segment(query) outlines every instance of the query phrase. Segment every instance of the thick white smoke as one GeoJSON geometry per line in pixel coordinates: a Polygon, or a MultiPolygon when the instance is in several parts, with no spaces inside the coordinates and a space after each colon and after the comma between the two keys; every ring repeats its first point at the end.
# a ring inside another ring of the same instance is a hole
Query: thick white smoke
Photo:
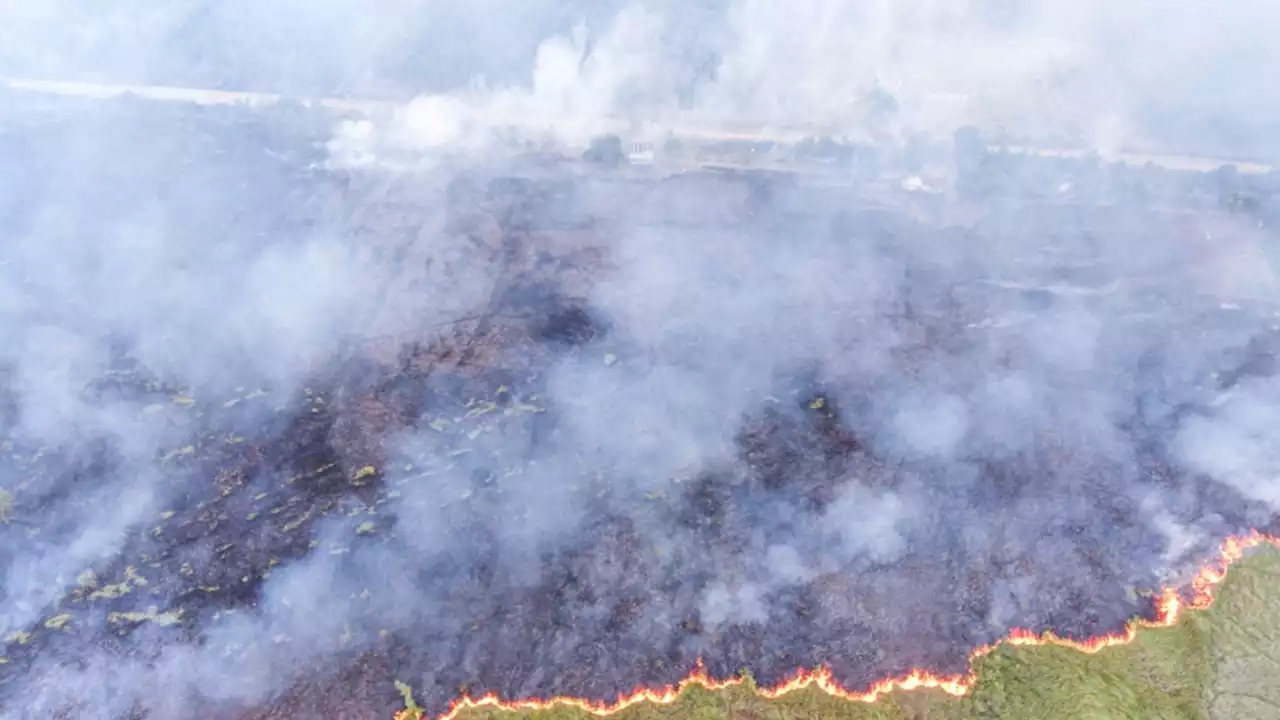
{"type": "Polygon", "coordinates": [[[134,101],[61,105],[15,92],[1,110],[0,211],[0,436],[3,537],[0,633],[14,650],[4,712],[16,719],[80,702],[80,717],[115,718],[141,706],[160,718],[186,716],[196,704],[246,713],[407,634],[414,681],[434,703],[449,699],[459,678],[515,692],[604,692],[630,685],[655,656],[845,660],[853,673],[937,658],[904,640],[901,657],[857,665],[822,648],[831,636],[877,648],[897,639],[876,620],[891,612],[956,618],[957,648],[1023,623],[1126,613],[1118,587],[1162,581],[1222,533],[1269,520],[1279,504],[1275,380],[1259,370],[1221,395],[1212,372],[1251,362],[1231,354],[1273,322],[1253,306],[1275,300],[1265,254],[1249,249],[1271,230],[1234,218],[1202,226],[1161,194],[1144,205],[1123,193],[1162,180],[1092,164],[1028,201],[1044,184],[1034,166],[1009,166],[1010,201],[984,205],[981,222],[939,230],[918,204],[894,218],[867,210],[903,197],[844,177],[835,189],[704,176],[633,182],[587,170],[535,170],[516,200],[494,198],[515,167],[501,129],[518,119],[528,154],[674,126],[784,129],[880,143],[887,157],[921,132],[943,140],[968,123],[1010,142],[1182,153],[1275,154],[1264,68],[1280,61],[1271,42],[1280,14],[1266,3],[1155,2],[728,0],[701,2],[131,2],[0,5],[0,76],[187,86],[399,101],[358,117],[282,108],[202,110],[134,101]],[[516,334],[551,302],[523,263],[540,268],[589,312],[590,338],[492,348],[467,336],[516,334]],[[226,527],[237,527],[234,553],[273,549],[288,526],[312,533],[249,581],[222,567],[226,527]],[[170,615],[216,584],[256,587],[238,607],[170,615]],[[1239,327],[1196,318],[1212,295],[1241,306],[1239,327]],[[289,503],[296,488],[324,496],[338,477],[352,486],[306,511],[289,503]],[[120,348],[147,374],[143,390],[126,386],[120,348]],[[450,350],[418,368],[408,342],[450,350]],[[188,538],[163,521],[176,516],[209,531],[188,538]],[[329,411],[341,419],[290,446],[329,411]],[[1109,282],[1081,289],[1070,266],[1109,282]],[[567,666],[591,668],[591,679],[552,676],[567,666]],[[143,627],[116,645],[120,618],[143,627]]]}

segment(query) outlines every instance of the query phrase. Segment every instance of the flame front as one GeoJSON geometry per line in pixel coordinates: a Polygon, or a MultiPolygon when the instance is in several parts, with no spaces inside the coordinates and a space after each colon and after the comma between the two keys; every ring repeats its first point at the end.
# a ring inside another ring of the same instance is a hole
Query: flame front
{"type": "MultiPolygon", "coordinates": [[[[1060,637],[1049,631],[1038,635],[1026,629],[1014,629],[1003,639],[975,649],[970,655],[969,674],[945,676],[918,669],[901,676],[880,680],[861,693],[841,687],[826,668],[799,671],[790,679],[774,687],[756,689],[763,697],[776,698],[813,685],[833,696],[848,700],[870,703],[895,690],[938,689],[956,697],[965,695],[976,681],[974,662],[1004,644],[1018,646],[1058,645],[1091,654],[1106,648],[1132,642],[1141,628],[1169,627],[1178,623],[1184,610],[1203,610],[1212,604],[1216,588],[1223,582],[1230,566],[1242,559],[1248,549],[1267,543],[1280,547],[1280,537],[1253,531],[1245,535],[1228,539],[1219,547],[1219,557],[1197,572],[1185,593],[1173,588],[1163,588],[1155,605],[1155,617],[1151,620],[1139,618],[1129,622],[1123,631],[1079,641],[1060,637]]],[[[710,677],[700,661],[691,674],[676,685],[659,688],[639,688],[611,703],[600,703],[573,697],[555,697],[543,699],[505,700],[491,693],[480,698],[460,697],[438,720],[455,720],[460,713],[469,709],[488,708],[510,711],[544,710],[554,706],[573,707],[594,715],[605,716],[640,703],[672,704],[685,689],[696,686],[715,691],[744,683],[744,678],[715,679],[710,677]]],[[[420,720],[421,710],[411,708],[397,713],[397,720],[420,720]]]]}

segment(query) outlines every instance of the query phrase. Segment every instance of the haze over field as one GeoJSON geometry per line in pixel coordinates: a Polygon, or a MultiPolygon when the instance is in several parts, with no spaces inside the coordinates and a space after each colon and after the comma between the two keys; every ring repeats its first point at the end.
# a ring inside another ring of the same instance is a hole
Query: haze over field
{"type": "Polygon", "coordinates": [[[104,5],[74,0],[6,4],[0,63],[4,75],[270,91],[288,94],[374,96],[400,99],[482,86],[508,101],[557,112],[573,122],[603,111],[649,116],[682,108],[713,119],[811,125],[857,133],[883,121],[868,94],[878,89],[893,96],[898,106],[893,129],[949,132],[965,122],[1004,127],[1012,132],[1064,136],[1090,147],[1152,146],[1197,154],[1276,155],[1268,130],[1278,116],[1264,72],[1280,60],[1271,39],[1280,25],[1266,0],[1246,0],[1226,6],[1204,0],[1053,3],[1045,0],[865,1],[698,0],[694,2],[542,0],[451,1],[191,2],[140,0],[104,5]]]}
{"type": "Polygon", "coordinates": [[[83,3],[0,5],[0,76],[411,100],[400,113],[356,123],[321,110],[46,99],[10,90],[0,106],[0,337],[0,704],[7,717],[190,717],[275,717],[341,710],[385,716],[400,678],[435,712],[466,688],[518,697],[564,694],[600,697],[685,676],[699,657],[720,676],[748,665],[762,683],[822,663],[852,687],[915,667],[962,671],[970,650],[1020,626],[1091,635],[1151,609],[1146,593],[1186,576],[1224,536],[1273,523],[1280,499],[1273,431],[1279,421],[1273,175],[1193,174],[990,153],[973,129],[1097,147],[1272,156],[1274,107],[1263,89],[1279,12],[1252,0],[1224,9],[1206,3],[878,2],[565,3],[557,2],[83,3]],[[476,108],[552,119],[559,140],[589,141],[600,118],[800,126],[851,140],[814,160],[826,179],[701,172],[661,177],[596,161],[538,165],[471,119],[476,108]],[[352,166],[352,152],[371,147],[413,159],[397,167],[352,166]],[[945,193],[911,191],[924,167],[943,167],[945,193]]]}

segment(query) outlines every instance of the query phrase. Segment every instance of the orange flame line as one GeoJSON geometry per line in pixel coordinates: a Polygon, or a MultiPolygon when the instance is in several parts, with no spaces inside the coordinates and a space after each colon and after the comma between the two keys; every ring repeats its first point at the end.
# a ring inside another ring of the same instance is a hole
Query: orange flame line
{"type": "MultiPolygon", "coordinates": [[[[1245,535],[1226,539],[1219,549],[1219,557],[1197,572],[1190,583],[1188,599],[1175,588],[1165,588],[1159,593],[1154,620],[1137,618],[1127,623],[1123,631],[1079,641],[1060,637],[1049,630],[1039,635],[1024,629],[1013,629],[1004,638],[971,651],[968,674],[944,676],[918,669],[901,676],[880,680],[862,693],[845,689],[833,678],[829,669],[800,670],[791,678],[772,688],[756,688],[759,695],[773,699],[813,685],[834,697],[870,703],[895,690],[938,689],[957,697],[965,695],[976,683],[975,661],[1003,645],[1022,646],[1056,645],[1091,654],[1106,648],[1132,642],[1141,628],[1169,627],[1177,624],[1185,610],[1204,610],[1212,604],[1215,590],[1224,580],[1230,566],[1242,559],[1248,549],[1267,543],[1280,547],[1280,537],[1253,531],[1245,535]]],[[[741,684],[746,681],[740,677],[718,680],[710,677],[700,660],[690,675],[675,685],[658,688],[639,688],[611,703],[594,702],[586,699],[562,696],[543,699],[504,700],[492,693],[476,699],[463,694],[438,720],[454,720],[465,710],[490,708],[508,711],[544,710],[553,706],[573,707],[597,716],[607,716],[639,703],[672,704],[688,688],[697,686],[714,691],[741,684]]],[[[397,714],[397,720],[418,720],[423,714],[410,708],[397,714]]]]}

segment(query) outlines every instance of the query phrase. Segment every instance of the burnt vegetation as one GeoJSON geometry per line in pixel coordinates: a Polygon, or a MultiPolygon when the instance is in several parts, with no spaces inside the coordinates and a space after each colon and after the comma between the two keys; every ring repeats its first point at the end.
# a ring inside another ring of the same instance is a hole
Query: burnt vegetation
{"type": "MultiPolygon", "coordinates": [[[[268,626],[240,640],[267,646],[300,646],[277,657],[306,660],[306,670],[251,698],[201,702],[203,717],[388,717],[399,699],[392,680],[408,681],[425,707],[440,711],[459,693],[610,698],[637,685],[676,682],[701,657],[714,675],[729,676],[748,666],[762,685],[824,663],[851,687],[918,666],[960,671],[970,650],[1016,624],[1077,636],[1109,631],[1150,606],[1132,590],[1153,590],[1163,542],[1141,520],[1144,508],[1118,485],[1135,476],[1177,493],[1187,517],[1213,515],[1212,533],[1237,531],[1259,516],[1259,507],[1220,484],[1179,467],[1160,439],[1204,397],[1172,398],[1158,351],[1133,374],[1145,384],[1121,426],[1138,451],[1133,470],[1091,452],[1091,439],[1069,421],[1008,451],[975,452],[954,462],[897,451],[881,439],[888,398],[944,367],[957,386],[973,386],[993,368],[1017,368],[1019,355],[1007,345],[982,367],[953,367],[1008,327],[984,322],[992,308],[1050,312],[1065,301],[1043,289],[1009,301],[1007,289],[954,281],[955,269],[900,243],[910,234],[942,247],[965,238],[886,210],[839,213],[813,243],[860,244],[903,269],[880,316],[899,330],[884,370],[848,377],[839,355],[781,364],[739,419],[729,456],[648,485],[645,467],[555,462],[575,440],[551,381],[564,362],[590,362],[640,374],[666,358],[591,303],[593,286],[611,273],[609,228],[590,219],[570,181],[476,176],[450,185],[444,231],[464,239],[465,263],[482,268],[489,286],[475,306],[444,324],[399,323],[391,336],[352,337],[330,355],[312,358],[298,386],[280,390],[224,357],[235,382],[205,389],[145,367],[125,337],[112,339],[113,364],[83,390],[84,405],[170,418],[173,441],[150,461],[166,485],[165,510],[130,525],[117,551],[48,589],[40,617],[6,638],[0,697],[27,698],[25,684],[57,664],[89,671],[101,656],[162,665],[174,645],[205,646],[216,623],[253,612],[278,595],[343,618],[324,639],[268,626]],[[924,493],[908,530],[885,526],[854,542],[830,521],[840,505],[881,493],[924,493]],[[753,559],[779,542],[821,556],[826,545],[877,546],[901,531],[902,547],[839,552],[785,582],[762,580],[753,559]],[[524,512],[556,484],[571,485],[581,511],[538,510],[560,528],[511,537],[524,512]],[[271,591],[273,578],[323,557],[334,585],[312,584],[271,591]],[[719,619],[699,597],[719,581],[743,608],[719,619]],[[742,599],[749,580],[760,597],[742,599]]],[[[224,230],[286,244],[319,227],[372,245],[396,275],[396,292],[431,292],[423,238],[441,230],[415,214],[415,181],[302,169],[262,155],[263,134],[209,111],[192,119],[126,179],[90,176],[75,194],[76,218],[129,199],[98,196],[101,187],[143,183],[195,218],[220,217],[224,230]],[[189,164],[230,169],[192,179],[189,164]]],[[[94,487],[127,470],[118,437],[32,442],[24,435],[15,367],[0,371],[1,560],[13,568],[26,548],[77,536],[71,522],[111,510],[94,487]]],[[[785,225],[784,195],[802,190],[748,182],[729,191],[724,206],[785,225]]],[[[69,123],[49,137],[5,146],[28,178],[39,177],[55,151],[90,130],[69,123]]],[[[1274,336],[1249,336],[1217,382],[1275,374],[1274,336]]],[[[995,192],[1006,171],[968,145],[962,171],[995,174],[969,184],[972,193],[995,192]]],[[[1211,308],[1180,315],[1158,329],[1190,333],[1221,321],[1211,308]]],[[[995,211],[975,233],[1019,235],[1027,226],[995,211]]],[[[14,189],[0,215],[21,229],[26,197],[14,189]]],[[[1264,203],[1222,190],[1231,212],[1260,213],[1264,203]]],[[[148,144],[127,113],[114,131],[122,143],[148,144]]],[[[76,309],[52,307],[42,323],[75,327],[76,309]]],[[[165,713],[143,690],[130,707],[141,718],[165,713]]],[[[617,165],[615,142],[593,148],[592,161],[617,165]]],[[[706,222],[695,207],[677,218],[683,224],[706,222]]],[[[208,231],[195,219],[177,231],[208,231]]]]}

